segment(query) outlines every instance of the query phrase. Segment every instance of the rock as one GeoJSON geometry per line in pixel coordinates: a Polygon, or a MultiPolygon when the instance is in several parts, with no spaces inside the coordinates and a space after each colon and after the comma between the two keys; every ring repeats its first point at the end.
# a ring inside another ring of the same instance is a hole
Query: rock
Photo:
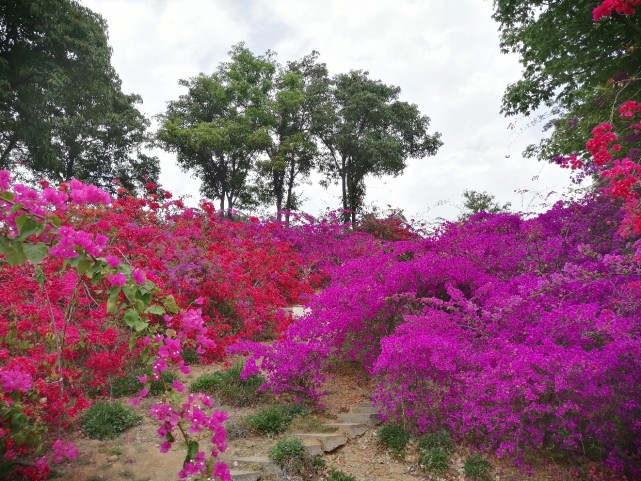
{"type": "Polygon", "coordinates": [[[233,481],[258,481],[262,474],[258,471],[250,471],[234,470],[230,470],[232,477],[233,481]]]}
{"type": "Polygon", "coordinates": [[[326,426],[338,429],[347,435],[351,439],[362,435],[368,430],[368,426],[366,424],[358,423],[328,423],[324,425],[326,426]]]}
{"type": "Polygon", "coordinates": [[[308,439],[312,439],[318,441],[322,446],[322,450],[325,452],[330,452],[341,446],[345,445],[347,443],[347,439],[344,435],[340,434],[330,433],[306,433],[302,434],[297,434],[296,436],[303,440],[308,439]]]}

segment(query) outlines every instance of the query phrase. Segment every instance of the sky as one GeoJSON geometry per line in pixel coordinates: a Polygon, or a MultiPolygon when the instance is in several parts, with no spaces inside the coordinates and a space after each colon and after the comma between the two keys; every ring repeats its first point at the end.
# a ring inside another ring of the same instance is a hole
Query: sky
{"type": "MultiPolygon", "coordinates": [[[[151,117],[165,111],[167,101],[176,99],[186,90],[178,85],[178,80],[212,72],[224,61],[231,46],[242,41],[256,55],[275,50],[279,62],[298,59],[316,49],[331,75],[357,69],[370,71],[370,77],[402,88],[401,100],[417,104],[421,113],[431,117],[431,132],[441,132],[444,145],[435,156],[409,160],[402,176],[367,180],[366,204],[403,209],[407,218],[431,222],[438,218],[457,218],[464,189],[493,193],[499,203],[511,202],[514,211],[536,212],[564,194],[571,185],[568,172],[556,166],[521,157],[526,145],[538,142],[542,135],[541,126],[530,119],[504,118],[499,111],[504,87],[519,79],[521,70],[517,57],[499,53],[498,25],[491,19],[492,0],[81,0],[82,4],[103,16],[108,23],[113,64],[122,81],[124,92],[142,95],[142,111],[151,117]]],[[[160,184],[173,193],[199,199],[199,182],[177,166],[174,155],[156,151],[161,160],[160,184]]],[[[302,209],[313,215],[341,206],[339,187],[324,190],[314,179],[299,188],[305,200],[302,209]]]]}

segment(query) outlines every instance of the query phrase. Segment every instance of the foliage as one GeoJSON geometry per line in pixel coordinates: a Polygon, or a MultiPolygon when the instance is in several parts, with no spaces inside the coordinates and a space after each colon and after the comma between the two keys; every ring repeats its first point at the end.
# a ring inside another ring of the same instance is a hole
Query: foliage
{"type": "Polygon", "coordinates": [[[178,163],[186,170],[192,170],[202,181],[201,191],[204,196],[220,199],[220,211],[232,211],[235,206],[249,205],[255,201],[249,189],[248,176],[253,172],[257,155],[267,149],[271,142],[269,131],[271,119],[268,111],[269,93],[271,89],[276,68],[270,54],[258,57],[253,54],[242,43],[232,47],[230,53],[231,61],[221,64],[213,75],[202,74],[189,80],[180,80],[179,84],[189,90],[177,100],[169,102],[166,113],[160,116],[161,125],[156,135],[159,143],[166,149],[177,154],[178,163]]]}
{"type": "Polygon", "coordinates": [[[502,205],[502,206],[496,202],[494,196],[486,192],[480,192],[466,189],[463,193],[464,202],[463,203],[463,212],[459,219],[461,221],[465,220],[471,216],[483,212],[491,213],[493,214],[509,212],[511,205],[509,202],[502,205]]]}
{"type": "Polygon", "coordinates": [[[341,471],[332,468],[329,473],[329,474],[325,479],[325,481],[357,481],[355,477],[346,474],[341,471]]]}
{"type": "Polygon", "coordinates": [[[615,234],[619,207],[606,199],[591,197],[575,204],[554,206],[550,211],[528,220],[513,214],[478,213],[466,222],[448,224],[426,239],[385,244],[371,237],[354,238],[361,243],[359,251],[326,247],[341,260],[324,268],[330,277],[329,286],[306,303],[312,312],[292,323],[284,337],[269,347],[244,344],[254,355],[246,362],[246,373],[264,372],[273,391],[318,399],[330,361],[337,357],[361,362],[376,378],[376,402],[388,417],[422,432],[435,425],[444,426],[456,439],[483,440],[499,455],[518,455],[542,448],[580,457],[584,446],[599,440],[609,466],[630,469],[639,465],[638,433],[634,419],[641,414],[640,395],[633,381],[640,371],[641,345],[636,334],[640,320],[637,287],[641,273],[629,242],[615,234]],[[253,362],[260,357],[260,367],[253,362]]]}
{"type": "Polygon", "coordinates": [[[134,426],[141,423],[142,417],[136,414],[130,409],[123,406],[117,402],[100,402],[93,405],[81,415],[80,424],[84,434],[93,439],[105,440],[106,439],[113,439],[134,426]]]}
{"type": "Polygon", "coordinates": [[[269,108],[272,116],[270,128],[272,143],[266,150],[266,159],[258,161],[255,183],[262,202],[274,201],[278,220],[284,215],[285,221],[289,222],[290,212],[299,209],[299,198],[294,189],[302,179],[306,179],[319,161],[319,154],[316,139],[326,117],[321,114],[330,107],[330,81],[325,63],[318,63],[318,52],[313,52],[297,61],[287,62],[286,66],[278,66],[278,72],[269,95],[269,108]]]}
{"type": "Polygon", "coordinates": [[[191,383],[190,388],[190,392],[200,392],[216,396],[220,399],[223,404],[238,406],[244,406],[253,405],[261,401],[261,393],[258,389],[265,383],[265,379],[261,376],[257,375],[250,376],[246,379],[242,378],[241,374],[243,367],[243,363],[236,363],[227,370],[210,373],[206,373],[200,376],[191,383]]]}
{"type": "Polygon", "coordinates": [[[280,440],[269,450],[269,458],[278,464],[285,473],[301,475],[309,470],[310,460],[307,454],[306,447],[300,439],[292,437],[288,437],[280,440]]]}
{"type": "Polygon", "coordinates": [[[446,450],[440,447],[430,447],[432,448],[422,449],[419,453],[418,464],[424,469],[431,472],[437,472],[441,473],[446,471],[450,468],[451,460],[449,454],[446,450]]]}
{"type": "MultiPolygon", "coordinates": [[[[131,199],[114,200],[104,191],[76,180],[53,189],[44,182],[42,192],[12,182],[8,172],[0,171],[0,281],[6,295],[0,308],[0,328],[3,340],[0,349],[1,410],[8,416],[3,417],[2,469],[11,478],[41,479],[50,472],[49,464],[75,458],[77,451],[72,444],[53,437],[64,433],[78,421],[79,414],[90,406],[89,397],[103,392],[108,384],[131,367],[147,366],[151,375],[140,376],[141,390],[133,401],[137,403],[172,365],[184,372],[190,371],[180,356],[184,345],[205,352],[213,345],[198,309],[180,309],[175,297],[162,287],[162,278],[129,263],[135,255],[125,261],[111,254],[101,257],[109,247],[109,237],[101,233],[98,225],[120,202],[132,206],[131,199]]],[[[213,401],[204,395],[190,395],[186,402],[179,402],[178,394],[185,388],[175,379],[170,385],[165,385],[163,399],[153,405],[150,414],[162,424],[159,434],[163,439],[161,450],[166,451],[173,444],[176,429],[183,433],[189,449],[180,476],[201,474],[226,477],[228,471],[224,463],[208,464],[199,442],[188,434],[189,426],[212,432],[210,453],[225,449],[224,414],[211,409],[213,401]]],[[[142,219],[143,208],[153,203],[151,198],[135,203],[142,219]]],[[[116,255],[133,245],[115,247],[116,255]]]]}
{"type": "Polygon", "coordinates": [[[557,156],[581,152],[586,159],[585,145],[591,128],[598,123],[612,118],[612,107],[628,100],[641,100],[634,81],[639,78],[641,64],[636,53],[640,45],[641,22],[632,8],[635,2],[606,0],[600,7],[594,0],[562,0],[554,2],[543,2],[536,0],[494,0],[494,18],[499,24],[502,50],[518,54],[523,68],[522,78],[507,88],[503,100],[502,111],[509,115],[530,114],[543,105],[552,108],[552,117],[547,126],[553,130],[551,138],[543,141],[538,148],[533,146],[529,150],[530,154],[549,161],[557,156]],[[613,15],[604,16],[607,10],[613,15]]]}
{"type": "Polygon", "coordinates": [[[121,83],[111,64],[111,51],[108,43],[106,23],[99,15],[71,0],[4,2],[0,7],[0,23],[3,34],[0,38],[0,168],[25,169],[36,178],[47,178],[56,182],[78,178],[110,189],[114,178],[128,188],[140,188],[146,182],[155,180],[159,173],[158,159],[141,154],[140,148],[146,137],[147,120],[137,108],[142,98],[121,92],[121,83]]]}
{"type": "Polygon", "coordinates": [[[303,407],[296,405],[274,405],[259,409],[259,410],[245,419],[245,423],[252,429],[262,434],[269,435],[276,435],[286,431],[295,416],[305,413],[303,407]]]}
{"type": "Polygon", "coordinates": [[[377,432],[379,441],[395,455],[399,456],[403,454],[410,439],[410,435],[404,427],[400,425],[388,424],[384,424],[377,432]]]}
{"type": "Polygon", "coordinates": [[[432,433],[423,435],[419,440],[418,445],[419,449],[424,450],[428,450],[434,448],[440,448],[447,452],[453,451],[455,446],[448,431],[444,429],[442,429],[432,433]]]}
{"type": "Polygon", "coordinates": [[[369,73],[364,71],[352,71],[346,74],[338,74],[332,80],[332,108],[326,111],[327,118],[323,122],[327,127],[320,131],[319,137],[327,152],[322,168],[328,180],[340,182],[345,220],[356,221],[356,214],[361,209],[365,194],[365,176],[399,175],[404,169],[406,158],[434,155],[442,144],[439,133],[428,135],[429,118],[421,114],[416,105],[399,101],[401,89],[369,78],[369,73]]]}
{"type": "Polygon", "coordinates": [[[463,467],[463,472],[467,480],[474,481],[485,481],[490,479],[491,465],[484,457],[477,453],[474,453],[466,458],[463,467]]]}

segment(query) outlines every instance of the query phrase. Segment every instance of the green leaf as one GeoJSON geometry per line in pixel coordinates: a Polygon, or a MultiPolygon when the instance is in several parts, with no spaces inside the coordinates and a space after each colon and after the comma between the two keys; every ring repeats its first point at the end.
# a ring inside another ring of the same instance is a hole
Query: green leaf
{"type": "Polygon", "coordinates": [[[140,318],[140,316],[138,312],[134,309],[130,309],[125,312],[123,318],[127,326],[131,328],[135,328],[134,327],[140,318]]]}
{"type": "Polygon", "coordinates": [[[51,215],[49,218],[49,219],[56,228],[58,228],[60,227],[62,223],[61,219],[57,216],[55,215],[51,215]]]}
{"type": "Polygon", "coordinates": [[[161,306],[157,305],[153,305],[149,307],[144,311],[147,313],[155,315],[163,315],[166,313],[165,309],[161,306]]]}
{"type": "Polygon", "coordinates": [[[39,224],[32,218],[26,214],[23,214],[15,219],[16,225],[20,233],[19,238],[24,239],[34,234],[42,232],[42,229],[45,227],[39,224]]]}
{"type": "Polygon", "coordinates": [[[168,311],[173,314],[177,314],[179,312],[179,308],[173,296],[169,295],[170,296],[166,296],[163,300],[163,304],[167,311],[168,311]]]}
{"type": "Polygon", "coordinates": [[[48,247],[45,243],[41,243],[33,244],[27,243],[23,245],[23,251],[26,259],[34,265],[38,264],[47,256],[48,252],[48,247]]]}
{"type": "Polygon", "coordinates": [[[119,295],[121,291],[121,287],[115,286],[111,288],[107,302],[107,312],[113,314],[118,311],[118,305],[119,295]]]}
{"type": "Polygon", "coordinates": [[[134,323],[132,327],[133,327],[134,331],[138,333],[146,329],[148,325],[148,323],[145,319],[141,318],[137,318],[139,319],[134,323]]]}
{"type": "Polygon", "coordinates": [[[137,312],[141,313],[145,310],[145,306],[143,301],[139,299],[136,299],[135,302],[135,308],[137,311],[137,312]]]}
{"type": "Polygon", "coordinates": [[[6,261],[12,266],[16,266],[20,265],[25,262],[25,257],[22,248],[22,244],[18,243],[14,243],[4,238],[0,238],[0,253],[5,254],[6,261]]]}
{"type": "Polygon", "coordinates": [[[137,295],[137,290],[134,286],[128,285],[122,286],[122,290],[125,295],[129,301],[129,302],[134,303],[136,299],[137,295]]]}
{"type": "MultiPolygon", "coordinates": [[[[79,274],[86,274],[88,270],[92,265],[92,261],[91,260],[86,258],[83,258],[79,260],[76,268],[79,274]]],[[[87,276],[90,277],[92,276],[87,276]]]]}
{"type": "Polygon", "coordinates": [[[10,214],[16,213],[17,212],[25,206],[21,203],[16,203],[18,204],[14,204],[9,211],[10,214]]]}
{"type": "Polygon", "coordinates": [[[188,443],[188,449],[186,459],[186,461],[189,461],[195,459],[197,454],[199,450],[199,443],[195,440],[190,440],[188,443]]]}
{"type": "Polygon", "coordinates": [[[6,191],[0,193],[0,199],[8,200],[9,201],[13,201],[14,199],[14,195],[12,192],[6,191]]]}

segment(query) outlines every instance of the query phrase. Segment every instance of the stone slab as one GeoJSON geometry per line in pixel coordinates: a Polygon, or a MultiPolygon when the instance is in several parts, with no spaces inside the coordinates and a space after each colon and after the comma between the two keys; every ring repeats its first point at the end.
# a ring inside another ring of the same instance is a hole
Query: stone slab
{"type": "Polygon", "coordinates": [[[303,434],[297,434],[296,436],[303,440],[308,439],[312,439],[318,441],[322,446],[323,452],[330,452],[347,443],[347,437],[341,434],[331,433],[305,433],[303,434]]]}

